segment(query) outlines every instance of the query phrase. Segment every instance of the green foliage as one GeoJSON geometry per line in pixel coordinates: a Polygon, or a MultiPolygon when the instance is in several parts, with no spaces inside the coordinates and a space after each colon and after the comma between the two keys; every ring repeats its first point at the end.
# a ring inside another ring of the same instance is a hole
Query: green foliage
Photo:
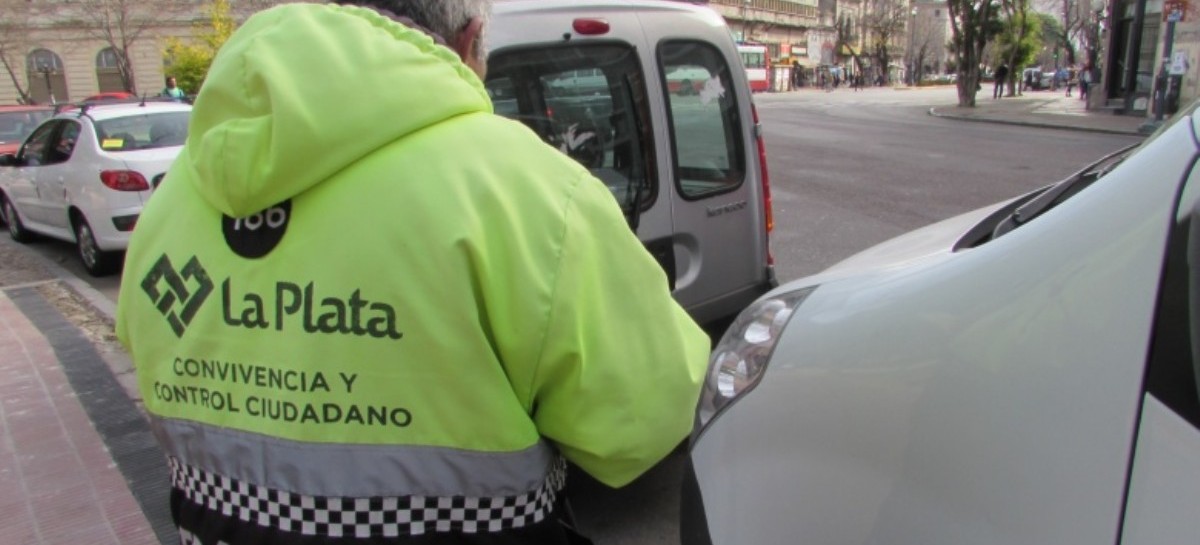
{"type": "Polygon", "coordinates": [[[1033,62],[1043,47],[1043,22],[1041,17],[1030,9],[1026,8],[1010,15],[1003,23],[1003,29],[996,38],[995,58],[993,64],[1012,61],[1012,73],[1033,62]]]}
{"type": "Polygon", "coordinates": [[[205,10],[209,18],[209,24],[196,26],[196,41],[188,42],[178,38],[169,38],[163,53],[168,75],[176,77],[178,86],[190,95],[198,92],[217,52],[233,33],[237,26],[231,14],[229,0],[212,0],[205,10]]]}
{"type": "Polygon", "coordinates": [[[1033,14],[1040,20],[1042,41],[1044,45],[1050,46],[1066,44],[1068,40],[1063,28],[1062,21],[1054,15],[1039,12],[1033,14]]]}

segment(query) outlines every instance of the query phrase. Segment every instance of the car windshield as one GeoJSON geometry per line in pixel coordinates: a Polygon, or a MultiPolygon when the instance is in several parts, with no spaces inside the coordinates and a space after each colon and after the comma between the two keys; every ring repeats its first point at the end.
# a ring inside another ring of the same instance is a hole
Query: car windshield
{"type": "Polygon", "coordinates": [[[21,142],[43,121],[53,113],[49,110],[33,110],[35,111],[0,112],[0,142],[21,142]]]}
{"type": "Polygon", "coordinates": [[[174,111],[133,115],[96,121],[97,138],[102,149],[109,152],[118,152],[182,146],[186,138],[190,113],[186,111],[174,111]]]}

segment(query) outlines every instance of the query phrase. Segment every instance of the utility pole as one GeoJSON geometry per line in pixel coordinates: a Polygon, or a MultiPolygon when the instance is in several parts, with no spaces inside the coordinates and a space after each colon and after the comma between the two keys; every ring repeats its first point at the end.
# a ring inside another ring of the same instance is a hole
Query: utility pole
{"type": "Polygon", "coordinates": [[[915,50],[914,45],[915,37],[916,17],[918,13],[918,7],[914,5],[911,9],[910,26],[910,33],[908,43],[908,78],[910,87],[917,85],[916,76],[917,78],[916,69],[915,50]]]}

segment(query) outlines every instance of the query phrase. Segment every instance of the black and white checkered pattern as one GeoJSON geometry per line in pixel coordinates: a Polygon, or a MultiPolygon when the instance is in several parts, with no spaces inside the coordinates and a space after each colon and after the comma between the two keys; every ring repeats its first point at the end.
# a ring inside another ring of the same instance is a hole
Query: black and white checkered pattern
{"type": "Polygon", "coordinates": [[[173,487],[180,490],[188,500],[221,514],[265,527],[315,536],[342,537],[393,537],[438,532],[460,531],[467,533],[495,532],[541,522],[552,512],[556,495],[565,485],[566,463],[561,457],[557,459],[542,486],[526,494],[494,498],[412,496],[387,498],[319,497],[300,495],[249,484],[200,470],[181,463],[174,457],[169,459],[173,487]]]}

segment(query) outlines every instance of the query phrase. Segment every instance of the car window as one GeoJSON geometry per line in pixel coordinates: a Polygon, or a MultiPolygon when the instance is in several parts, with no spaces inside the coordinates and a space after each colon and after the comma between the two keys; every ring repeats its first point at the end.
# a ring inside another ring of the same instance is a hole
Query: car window
{"type": "Polygon", "coordinates": [[[49,122],[38,127],[26,142],[19,153],[22,161],[29,166],[36,166],[44,164],[48,150],[52,146],[51,139],[58,128],[60,122],[49,122]]]}
{"type": "Polygon", "coordinates": [[[554,47],[516,48],[494,52],[489,58],[487,90],[497,114],[522,122],[549,144],[583,165],[608,186],[628,214],[635,209],[644,209],[652,203],[655,192],[653,149],[644,79],[634,49],[624,44],[593,44],[554,47]]]}
{"type": "Polygon", "coordinates": [[[48,148],[45,164],[53,164],[67,161],[71,156],[73,152],[80,133],[80,125],[77,121],[69,120],[60,122],[61,129],[53,139],[54,145],[48,148]]]}
{"type": "Polygon", "coordinates": [[[1146,391],[1195,426],[1200,428],[1200,167],[1193,167],[1168,237],[1166,262],[1160,288],[1157,316],[1154,322],[1152,343],[1146,377],[1146,391]]]}
{"type": "Polygon", "coordinates": [[[178,146],[183,145],[187,135],[189,112],[160,112],[132,115],[96,121],[97,138],[102,149],[108,152],[117,152],[178,146]]]}
{"type": "Polygon", "coordinates": [[[742,136],[738,129],[741,125],[730,68],[719,50],[707,43],[680,40],[663,42],[658,48],[658,57],[664,79],[664,88],[669,109],[676,182],[683,197],[694,199],[723,193],[740,185],[745,175],[745,160],[742,136]]]}
{"type": "Polygon", "coordinates": [[[47,110],[38,110],[34,111],[10,112],[0,112],[0,142],[20,142],[27,138],[39,124],[50,116],[51,112],[47,110]]]}

